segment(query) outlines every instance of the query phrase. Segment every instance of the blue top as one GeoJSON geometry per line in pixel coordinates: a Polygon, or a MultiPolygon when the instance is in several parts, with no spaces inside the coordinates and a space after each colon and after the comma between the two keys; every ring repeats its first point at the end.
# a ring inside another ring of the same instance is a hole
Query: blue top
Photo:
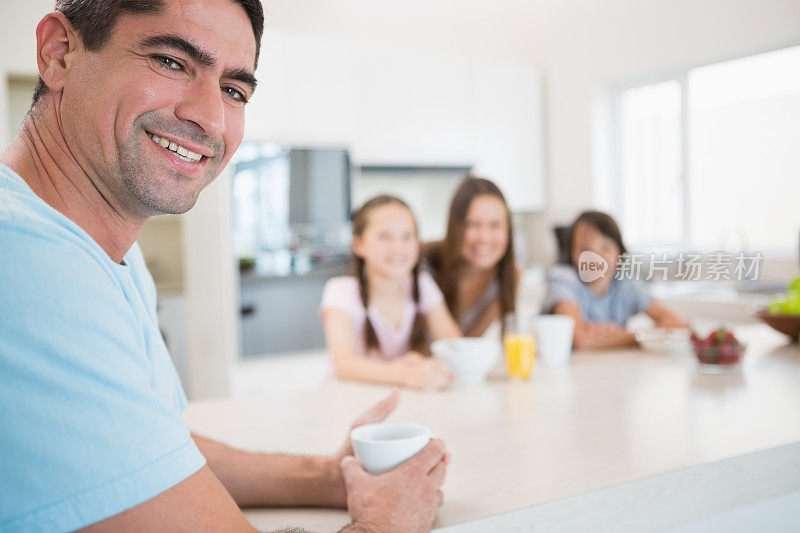
{"type": "Polygon", "coordinates": [[[629,279],[621,279],[613,278],[606,292],[599,296],[594,294],[585,283],[581,281],[575,268],[571,265],[559,264],[552,267],[547,277],[547,291],[542,311],[549,314],[557,304],[567,301],[576,303],[581,311],[584,320],[592,322],[613,322],[624,328],[629,318],[638,313],[646,310],[652,302],[652,298],[637,281],[629,279]]]}
{"type": "Polygon", "coordinates": [[[65,531],[78,529],[119,513],[153,497],[184,480],[206,464],[180,414],[187,401],[157,325],[155,287],[136,244],[126,255],[123,264],[116,264],[84,230],[36,196],[17,174],[0,164],[0,430],[0,531],[65,531]]]}

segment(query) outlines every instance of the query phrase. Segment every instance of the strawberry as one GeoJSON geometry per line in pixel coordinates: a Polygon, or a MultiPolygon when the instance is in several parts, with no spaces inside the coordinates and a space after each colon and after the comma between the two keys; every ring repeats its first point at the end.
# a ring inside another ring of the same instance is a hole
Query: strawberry
{"type": "Polygon", "coordinates": [[[716,331],[715,342],[715,346],[720,346],[724,344],[727,338],[728,332],[725,328],[721,328],[716,331]]]}
{"type": "Polygon", "coordinates": [[[714,364],[727,365],[737,363],[740,359],[743,346],[735,337],[732,331],[724,327],[720,327],[704,337],[699,337],[693,331],[691,338],[696,355],[701,362],[708,364],[714,364]]]}

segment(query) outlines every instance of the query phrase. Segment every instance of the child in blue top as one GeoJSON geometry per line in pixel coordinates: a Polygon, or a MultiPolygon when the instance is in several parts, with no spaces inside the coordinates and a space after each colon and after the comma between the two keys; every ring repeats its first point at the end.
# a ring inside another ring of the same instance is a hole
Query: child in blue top
{"type": "Polygon", "coordinates": [[[598,211],[586,211],[579,216],[571,226],[567,239],[567,247],[571,263],[553,266],[548,276],[546,297],[543,308],[544,312],[571,316],[575,321],[573,342],[576,349],[598,349],[632,345],[636,344],[634,333],[624,330],[628,319],[639,312],[645,312],[655,321],[656,327],[671,328],[689,328],[688,323],[654,300],[644,289],[637,280],[616,278],[615,273],[620,254],[627,253],[617,224],[611,216],[598,211]],[[603,275],[593,275],[590,270],[579,276],[579,260],[603,260],[609,266],[603,275]]]}

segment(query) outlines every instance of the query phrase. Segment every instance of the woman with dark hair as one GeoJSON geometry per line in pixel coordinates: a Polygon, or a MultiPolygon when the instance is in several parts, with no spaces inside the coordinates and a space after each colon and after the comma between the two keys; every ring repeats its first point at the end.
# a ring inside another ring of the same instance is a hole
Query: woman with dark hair
{"type": "Polygon", "coordinates": [[[580,214],[570,227],[566,241],[570,264],[554,265],[549,274],[543,312],[567,315],[575,320],[573,343],[577,349],[597,349],[632,345],[636,344],[634,334],[624,329],[628,319],[639,312],[646,312],[655,322],[657,327],[670,328],[689,328],[688,323],[654,300],[635,280],[615,275],[620,256],[627,253],[618,225],[612,217],[600,211],[587,211],[580,214]]]}
{"type": "Polygon", "coordinates": [[[490,326],[506,314],[515,310],[516,291],[519,274],[515,263],[511,214],[503,194],[494,183],[486,179],[468,176],[461,182],[452,199],[449,211],[447,232],[444,240],[425,244],[423,254],[441,289],[448,307],[466,336],[482,336],[490,326]]]}

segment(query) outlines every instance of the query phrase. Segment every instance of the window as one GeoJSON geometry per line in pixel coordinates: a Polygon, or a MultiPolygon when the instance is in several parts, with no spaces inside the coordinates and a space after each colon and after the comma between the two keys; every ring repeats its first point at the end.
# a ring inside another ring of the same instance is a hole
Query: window
{"type": "Polygon", "coordinates": [[[624,211],[622,220],[626,222],[626,236],[629,241],[639,243],[680,244],[684,237],[682,160],[681,86],[679,82],[672,80],[664,82],[633,88],[625,92],[622,99],[622,145],[624,149],[622,156],[623,198],[624,211]]]}
{"type": "Polygon", "coordinates": [[[232,200],[233,204],[232,214],[233,236],[234,247],[237,257],[255,257],[264,250],[280,250],[288,247],[291,236],[288,201],[290,176],[289,167],[288,148],[270,143],[246,143],[241,146],[232,160],[234,171],[232,200]]]}
{"type": "Polygon", "coordinates": [[[619,94],[619,172],[622,192],[620,209],[625,233],[632,246],[678,247],[701,250],[759,250],[776,253],[796,250],[800,228],[800,46],[690,69],[673,78],[656,83],[627,88],[619,94]]]}
{"type": "Polygon", "coordinates": [[[233,168],[232,193],[232,228],[234,252],[239,259],[247,259],[240,265],[253,262],[257,273],[266,276],[304,275],[328,261],[338,266],[348,254],[351,235],[349,223],[350,199],[350,164],[348,152],[344,149],[296,147],[268,142],[251,142],[242,144],[230,162],[233,168]]]}

